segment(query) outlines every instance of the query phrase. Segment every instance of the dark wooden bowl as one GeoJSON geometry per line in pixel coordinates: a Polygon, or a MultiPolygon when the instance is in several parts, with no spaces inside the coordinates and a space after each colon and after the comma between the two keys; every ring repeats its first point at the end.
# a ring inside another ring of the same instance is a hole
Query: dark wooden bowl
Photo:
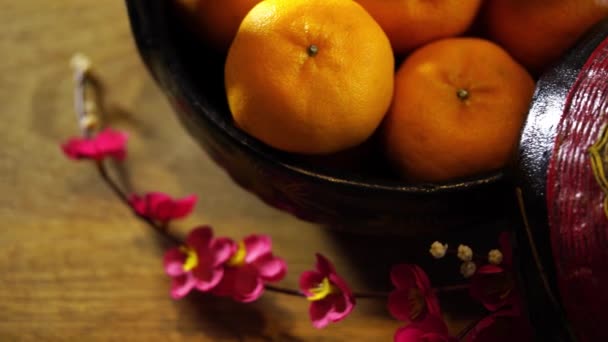
{"type": "MultiPolygon", "coordinates": [[[[510,186],[504,179],[502,172],[440,184],[409,184],[381,172],[350,171],[316,160],[282,152],[264,145],[235,127],[230,116],[224,91],[223,76],[224,56],[198,42],[176,22],[166,1],[126,0],[134,37],[142,58],[160,87],[164,92],[187,130],[213,159],[239,184],[272,206],[289,212],[302,219],[352,231],[380,233],[390,232],[404,234],[475,229],[487,229],[488,222],[505,215],[513,207],[509,197],[501,195],[510,191],[510,186]]],[[[379,159],[365,162],[377,171],[389,169],[379,159]]]]}
{"type": "Polygon", "coordinates": [[[522,194],[524,217],[517,232],[517,245],[516,252],[527,309],[540,341],[608,341],[608,292],[608,182],[605,177],[608,173],[608,131],[608,19],[595,27],[553,68],[546,72],[538,82],[536,94],[522,134],[519,159],[514,168],[522,194]]]}

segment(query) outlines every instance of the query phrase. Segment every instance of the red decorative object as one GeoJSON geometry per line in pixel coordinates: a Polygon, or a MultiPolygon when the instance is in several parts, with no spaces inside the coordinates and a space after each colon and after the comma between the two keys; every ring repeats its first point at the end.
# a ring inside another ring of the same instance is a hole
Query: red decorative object
{"type": "Polygon", "coordinates": [[[608,191],[606,175],[608,171],[607,127],[608,123],[608,39],[605,39],[595,50],[583,67],[568,95],[562,117],[557,128],[557,133],[547,175],[547,204],[551,241],[561,299],[569,321],[580,341],[608,341],[608,330],[603,328],[608,320],[608,294],[605,289],[608,284],[608,212],[607,201],[608,191]]]}

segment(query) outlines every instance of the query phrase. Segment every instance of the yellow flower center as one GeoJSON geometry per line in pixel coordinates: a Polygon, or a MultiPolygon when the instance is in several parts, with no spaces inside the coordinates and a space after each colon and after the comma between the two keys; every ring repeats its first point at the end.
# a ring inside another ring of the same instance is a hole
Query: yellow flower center
{"type": "Polygon", "coordinates": [[[321,300],[325,298],[331,294],[336,293],[339,291],[336,287],[332,285],[326,276],[317,286],[308,290],[312,295],[307,296],[307,300],[312,301],[317,301],[321,300]]]}
{"type": "Polygon", "coordinates": [[[232,257],[228,260],[227,265],[233,267],[237,267],[241,266],[245,264],[246,250],[243,240],[238,243],[238,247],[237,250],[232,257]]]}
{"type": "Polygon", "coordinates": [[[198,257],[195,251],[195,250],[188,246],[180,246],[179,249],[182,253],[186,254],[186,259],[183,264],[183,270],[187,272],[188,271],[192,270],[194,268],[198,265],[198,257]]]}

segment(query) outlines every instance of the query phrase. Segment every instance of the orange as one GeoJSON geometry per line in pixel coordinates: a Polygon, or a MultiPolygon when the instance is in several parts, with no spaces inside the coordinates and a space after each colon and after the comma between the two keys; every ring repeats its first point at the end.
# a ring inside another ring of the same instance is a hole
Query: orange
{"type": "Polygon", "coordinates": [[[225,67],[225,85],[229,106],[236,125],[251,135],[271,146],[285,151],[308,154],[328,154],[355,146],[366,140],[379,125],[390,104],[393,91],[394,59],[388,39],[379,26],[363,8],[352,0],[267,0],[261,2],[250,11],[243,21],[228,54],[225,67]]]}
{"type": "Polygon", "coordinates": [[[402,54],[422,45],[437,39],[458,35],[466,31],[471,25],[480,6],[482,0],[360,0],[356,0],[368,11],[380,25],[386,33],[396,54],[402,54]]]}
{"type": "Polygon", "coordinates": [[[594,24],[608,15],[608,2],[601,0],[492,0],[487,2],[486,7],[483,11],[483,18],[487,26],[489,37],[502,46],[516,59],[534,73],[540,72],[555,61],[569,48],[594,24]]]}
{"type": "Polygon", "coordinates": [[[190,26],[208,42],[212,46],[221,51],[227,51],[236,33],[241,22],[250,9],[262,0],[176,0],[178,11],[190,26]]]}
{"type": "Polygon", "coordinates": [[[382,131],[388,157],[407,178],[419,181],[443,181],[472,176],[502,168],[512,155],[518,143],[520,130],[532,98],[535,85],[530,75],[501,48],[492,42],[475,38],[446,38],[429,44],[417,50],[408,57],[399,68],[396,75],[394,99],[382,131]]]}

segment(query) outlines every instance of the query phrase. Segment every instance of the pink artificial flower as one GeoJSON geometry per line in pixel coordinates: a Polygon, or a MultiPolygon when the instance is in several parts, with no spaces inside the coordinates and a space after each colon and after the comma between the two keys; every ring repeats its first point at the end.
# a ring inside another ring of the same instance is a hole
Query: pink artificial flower
{"type": "Polygon", "coordinates": [[[126,155],[126,144],[128,137],[126,133],[108,128],[91,138],[72,138],[65,143],[61,145],[63,151],[69,158],[77,160],[82,159],[91,159],[99,161],[110,155],[117,160],[123,160],[126,155]]]}
{"type": "Polygon", "coordinates": [[[340,321],[350,314],[356,305],[354,295],[347,284],[336,272],[335,268],[331,262],[322,255],[317,253],[316,256],[317,260],[315,270],[306,271],[301,274],[299,281],[299,286],[301,291],[311,303],[309,309],[309,315],[314,327],[319,329],[325,327],[330,323],[334,323],[340,321]]]}
{"type": "Polygon", "coordinates": [[[207,226],[203,226],[194,229],[190,232],[186,240],[186,244],[177,248],[173,248],[167,251],[164,256],[164,264],[165,272],[174,279],[172,281],[171,293],[172,297],[176,299],[182,298],[193,289],[205,292],[212,290],[220,281],[224,275],[224,265],[229,259],[235,248],[234,242],[226,238],[213,238],[213,233],[211,228],[207,226]]]}
{"type": "Polygon", "coordinates": [[[446,324],[440,316],[432,315],[428,315],[422,320],[413,322],[404,327],[398,329],[394,336],[394,342],[454,342],[458,339],[449,336],[446,324]]]}
{"type": "Polygon", "coordinates": [[[250,235],[238,244],[235,244],[230,258],[227,262],[224,269],[224,276],[218,285],[213,291],[214,294],[222,296],[230,296],[235,300],[241,302],[250,302],[256,300],[263,294],[265,282],[276,282],[281,280],[286,274],[287,266],[284,260],[273,255],[271,246],[272,246],[270,237],[263,235],[250,235]]]}
{"type": "Polygon", "coordinates": [[[183,218],[191,213],[197,201],[197,197],[194,194],[180,199],[174,199],[166,194],[158,192],[151,192],[141,196],[134,194],[129,197],[129,202],[137,214],[144,217],[162,222],[167,222],[173,219],[183,218]]]}
{"type": "Polygon", "coordinates": [[[510,245],[508,233],[502,233],[499,239],[502,255],[503,253],[503,262],[499,265],[486,264],[480,267],[472,278],[469,291],[471,296],[480,302],[490,311],[495,311],[507,305],[512,305],[514,287],[514,282],[512,268],[512,250],[510,245]]]}
{"type": "Polygon", "coordinates": [[[433,315],[438,317],[441,315],[439,303],[436,295],[432,288],[428,277],[424,271],[416,265],[408,264],[400,264],[392,267],[391,272],[391,280],[396,289],[390,293],[388,300],[388,310],[396,319],[406,321],[420,321],[425,319],[427,315],[433,315]]]}
{"type": "Polygon", "coordinates": [[[495,312],[481,320],[471,331],[467,337],[467,342],[509,342],[513,341],[524,342],[531,342],[535,340],[533,330],[529,323],[521,314],[519,307],[517,305],[507,310],[503,310],[495,312]]]}

